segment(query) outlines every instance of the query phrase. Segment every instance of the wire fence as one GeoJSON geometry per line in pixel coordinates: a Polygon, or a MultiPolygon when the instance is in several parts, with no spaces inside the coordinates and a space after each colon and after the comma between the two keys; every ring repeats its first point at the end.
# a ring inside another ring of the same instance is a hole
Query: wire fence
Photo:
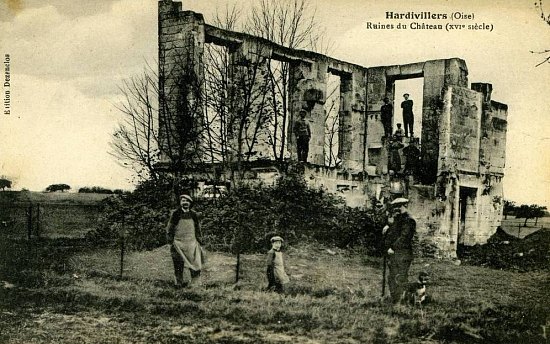
{"type": "Polygon", "coordinates": [[[58,238],[62,237],[71,238],[80,238],[93,228],[97,221],[100,214],[98,205],[93,204],[47,203],[15,202],[13,203],[0,203],[0,232],[5,236],[12,238],[58,238]]]}

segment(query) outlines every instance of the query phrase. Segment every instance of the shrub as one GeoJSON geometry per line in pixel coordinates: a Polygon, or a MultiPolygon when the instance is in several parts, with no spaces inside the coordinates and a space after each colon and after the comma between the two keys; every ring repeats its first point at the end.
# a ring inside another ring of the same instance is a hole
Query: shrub
{"type": "Polygon", "coordinates": [[[216,243],[216,249],[226,249],[243,252],[253,252],[265,250],[269,243],[269,238],[275,234],[281,235],[288,243],[293,244],[300,241],[313,239],[320,242],[341,247],[364,246],[370,251],[376,250],[376,236],[370,214],[360,209],[347,207],[342,199],[320,189],[310,189],[300,176],[288,175],[273,186],[246,186],[230,190],[226,196],[214,201],[204,201],[197,206],[203,214],[203,232],[211,234],[209,239],[216,243]],[[226,247],[219,247],[221,242],[226,247]]]}
{"type": "Polygon", "coordinates": [[[133,193],[116,194],[101,201],[100,206],[100,217],[95,229],[87,234],[87,238],[96,244],[105,246],[116,245],[124,235],[126,244],[132,249],[152,249],[161,246],[165,243],[164,229],[170,212],[170,183],[164,181],[147,181],[139,185],[133,193]]]}
{"type": "MultiPolygon", "coordinates": [[[[94,186],[92,187],[83,187],[78,190],[78,193],[90,193],[105,194],[109,194],[118,193],[113,191],[113,190],[98,186],[94,186]]],[[[118,192],[121,193],[123,192],[118,192]]]]}
{"type": "MultiPolygon", "coordinates": [[[[379,235],[369,213],[365,210],[347,207],[342,199],[321,189],[309,188],[302,177],[290,174],[281,179],[273,186],[244,186],[232,188],[224,197],[213,199],[197,199],[193,207],[200,215],[204,241],[208,249],[235,252],[253,252],[264,251],[269,245],[269,238],[276,234],[281,235],[290,244],[313,239],[328,245],[343,247],[361,246],[366,248],[368,252],[375,253],[378,247],[379,235]]],[[[109,198],[102,202],[102,216],[95,231],[88,237],[97,242],[115,242],[120,234],[123,216],[125,229],[128,233],[126,241],[133,249],[151,249],[164,244],[164,231],[171,209],[175,203],[172,196],[172,182],[166,178],[158,181],[147,181],[139,185],[133,193],[109,198]]]]}
{"type": "Polygon", "coordinates": [[[433,258],[438,257],[438,254],[439,250],[437,244],[431,240],[419,240],[415,235],[415,239],[413,241],[413,248],[415,252],[415,256],[424,257],[428,257],[433,258]]]}

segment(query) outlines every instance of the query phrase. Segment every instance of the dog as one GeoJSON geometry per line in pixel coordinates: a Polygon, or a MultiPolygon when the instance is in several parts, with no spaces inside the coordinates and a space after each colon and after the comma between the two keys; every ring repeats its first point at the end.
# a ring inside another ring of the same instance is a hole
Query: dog
{"type": "Polygon", "coordinates": [[[404,293],[404,300],[411,305],[420,307],[424,305],[429,302],[429,297],[426,291],[426,285],[429,280],[429,276],[427,272],[421,271],[418,276],[418,280],[410,284],[407,289],[404,293]]]}

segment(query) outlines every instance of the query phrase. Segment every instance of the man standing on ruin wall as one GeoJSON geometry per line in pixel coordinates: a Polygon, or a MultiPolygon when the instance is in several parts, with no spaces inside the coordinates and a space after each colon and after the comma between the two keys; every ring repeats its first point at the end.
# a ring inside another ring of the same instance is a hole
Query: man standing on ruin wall
{"type": "Polygon", "coordinates": [[[403,122],[405,133],[405,137],[408,137],[408,134],[410,130],[410,137],[414,136],[413,128],[414,124],[413,105],[413,101],[409,99],[410,94],[406,93],[403,96],[405,100],[401,103],[401,107],[403,110],[403,122]]]}
{"type": "Polygon", "coordinates": [[[304,162],[308,161],[307,160],[309,149],[309,143],[311,136],[311,132],[310,127],[305,118],[306,118],[307,112],[302,109],[299,113],[299,118],[294,124],[294,133],[296,138],[297,148],[298,161],[304,162]]]}
{"type": "Polygon", "coordinates": [[[381,108],[381,120],[383,125],[385,137],[390,137],[392,134],[392,124],[393,108],[392,104],[390,104],[388,96],[383,99],[384,103],[381,108]]]}

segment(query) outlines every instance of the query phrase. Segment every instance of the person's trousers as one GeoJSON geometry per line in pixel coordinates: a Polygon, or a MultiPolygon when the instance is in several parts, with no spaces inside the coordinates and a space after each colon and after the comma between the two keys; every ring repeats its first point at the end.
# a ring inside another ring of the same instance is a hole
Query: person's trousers
{"type": "MultiPolygon", "coordinates": [[[[271,280],[269,280],[268,285],[266,289],[268,291],[274,291],[278,293],[284,293],[284,285],[280,282],[273,279],[271,280]]],[[[269,278],[269,273],[268,275],[268,280],[269,278]]]]}
{"type": "Polygon", "coordinates": [[[268,285],[266,289],[268,291],[274,291],[278,293],[283,293],[284,291],[284,287],[282,283],[275,278],[274,270],[272,266],[267,268],[267,273],[268,285]]]}
{"type": "Polygon", "coordinates": [[[306,136],[298,136],[297,139],[297,149],[298,161],[306,162],[307,160],[309,149],[309,140],[310,138],[306,136]]]}
{"type": "Polygon", "coordinates": [[[384,130],[384,134],[387,138],[388,137],[392,136],[392,127],[391,118],[387,119],[382,119],[382,122],[384,130]]]}
{"type": "Polygon", "coordinates": [[[388,267],[389,271],[388,276],[388,284],[391,298],[394,303],[400,302],[408,284],[408,274],[413,258],[412,250],[397,250],[392,254],[388,256],[388,267]]]}
{"type": "Polygon", "coordinates": [[[410,131],[411,138],[414,134],[413,128],[414,126],[414,115],[412,114],[403,114],[403,122],[405,134],[405,137],[408,137],[410,131]]]}
{"type": "MultiPolygon", "coordinates": [[[[171,250],[171,254],[173,262],[174,269],[175,281],[176,286],[181,286],[185,285],[184,280],[184,272],[185,266],[184,261],[178,253],[172,248],[171,250]]],[[[200,277],[201,271],[197,269],[197,271],[190,269],[190,271],[192,282],[197,281],[200,277]]]]}

